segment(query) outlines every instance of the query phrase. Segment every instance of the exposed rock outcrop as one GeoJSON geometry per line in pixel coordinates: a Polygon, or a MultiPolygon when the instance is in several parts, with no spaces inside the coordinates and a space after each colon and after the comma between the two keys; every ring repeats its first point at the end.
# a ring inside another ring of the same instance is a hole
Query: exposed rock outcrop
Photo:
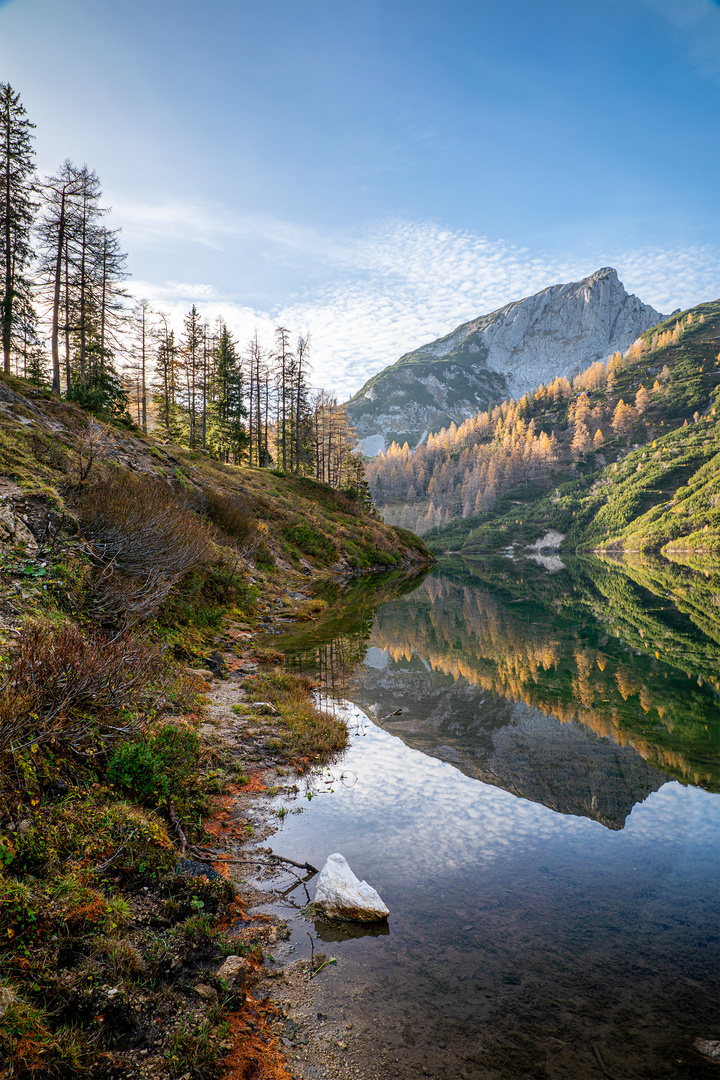
{"type": "Polygon", "coordinates": [[[416,444],[424,434],[461,421],[476,412],[511,395],[517,397],[558,376],[572,376],[592,363],[627,348],[643,332],[665,317],[634,295],[628,294],[613,268],[603,268],[580,282],[556,285],[462,325],[448,335],[407,354],[367,382],[348,404],[348,411],[368,454],[381,451],[380,435],[387,445],[392,438],[416,444]]]}

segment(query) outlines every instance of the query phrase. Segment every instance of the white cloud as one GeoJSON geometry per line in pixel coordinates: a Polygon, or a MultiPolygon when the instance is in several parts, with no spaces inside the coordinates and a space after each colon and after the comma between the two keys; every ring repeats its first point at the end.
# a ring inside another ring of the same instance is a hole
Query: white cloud
{"type": "Polygon", "coordinates": [[[404,353],[450,331],[462,322],[558,282],[578,280],[604,265],[615,266],[627,289],[665,313],[720,295],[720,255],[709,247],[696,246],[681,250],[653,248],[560,255],[535,251],[429,222],[388,221],[375,223],[362,232],[328,234],[267,218],[233,215],[178,204],[159,208],[138,206],[119,208],[127,241],[151,245],[166,240],[229,252],[250,247],[283,271],[283,280],[303,281],[312,280],[315,284],[292,290],[292,298],[260,309],[243,303],[238,295],[219,283],[134,282],[131,289],[171,313],[178,322],[191,303],[196,302],[209,320],[222,315],[243,344],[256,328],[269,346],[277,322],[311,335],[315,383],[336,391],[342,400],[356,391],[368,378],[404,353]]]}

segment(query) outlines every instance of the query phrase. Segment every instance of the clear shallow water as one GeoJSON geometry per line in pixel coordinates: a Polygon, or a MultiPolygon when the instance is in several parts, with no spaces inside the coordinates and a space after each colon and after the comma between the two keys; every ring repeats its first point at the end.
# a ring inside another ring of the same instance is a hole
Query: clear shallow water
{"type": "MultiPolygon", "coordinates": [[[[673,772],[705,762],[709,750],[697,751],[697,737],[673,746],[673,761],[660,760],[666,728],[640,706],[623,715],[635,734],[602,734],[603,699],[613,707],[604,682],[583,707],[593,715],[560,718],[525,695],[497,694],[472,677],[482,666],[488,683],[488,655],[501,665],[546,645],[547,624],[525,619],[526,634],[508,654],[508,623],[493,613],[494,635],[477,622],[472,640],[458,643],[469,619],[460,617],[450,655],[444,644],[453,596],[428,586],[380,608],[365,642],[365,661],[345,680],[350,692],[399,734],[377,725],[357,705],[345,705],[352,743],[338,766],[308,781],[315,797],[281,801],[290,811],[273,841],[274,851],[320,866],[331,851],[342,851],[357,874],[376,887],[391,910],[388,935],[342,939],[318,922],[313,931],[339,963],[317,979],[318,1010],[354,1023],[350,1057],[373,1061],[373,1075],[459,1077],[636,1078],[716,1076],[717,1066],[706,1062],[691,1048],[694,1038],[720,1038],[720,796],[672,779],[673,772]],[[404,707],[402,717],[387,717],[392,705],[404,707]],[[450,671],[452,658],[466,674],[450,671]]],[[[619,671],[625,692],[631,673],[658,705],[668,672],[653,669],[642,682],[642,659],[614,656],[611,642],[599,654],[619,671]]],[[[716,720],[713,699],[694,696],[693,721],[702,733],[716,720]]],[[[557,699],[562,696],[563,654],[559,644],[549,672],[557,699]]],[[[294,921],[294,943],[303,950],[309,925],[299,914],[294,921]]],[[[475,611],[485,603],[463,586],[461,609],[475,611]]],[[[675,709],[672,727],[682,720],[673,685],[661,710],[675,709]]],[[[584,654],[576,638],[571,650],[575,674],[584,654]]]]}

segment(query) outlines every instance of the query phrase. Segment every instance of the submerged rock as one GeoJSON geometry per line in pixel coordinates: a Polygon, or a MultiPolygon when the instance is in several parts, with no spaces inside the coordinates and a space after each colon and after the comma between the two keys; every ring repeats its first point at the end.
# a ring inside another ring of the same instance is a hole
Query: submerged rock
{"type": "Polygon", "coordinates": [[[354,874],[343,856],[338,853],[332,853],[328,858],[319,876],[315,899],[315,908],[327,918],[369,922],[381,921],[387,918],[389,910],[375,890],[364,881],[360,881],[354,874]]]}

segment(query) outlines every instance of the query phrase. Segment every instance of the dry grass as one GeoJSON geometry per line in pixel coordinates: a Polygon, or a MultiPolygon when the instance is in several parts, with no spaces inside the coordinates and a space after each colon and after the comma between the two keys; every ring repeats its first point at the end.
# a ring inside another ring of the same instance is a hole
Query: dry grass
{"type": "Polygon", "coordinates": [[[276,670],[245,681],[243,685],[251,700],[270,702],[276,706],[280,714],[278,727],[283,737],[284,750],[288,757],[299,767],[307,767],[316,760],[326,758],[346,748],[348,737],[346,725],[342,721],[317,707],[311,695],[313,685],[312,680],[276,670]]]}

